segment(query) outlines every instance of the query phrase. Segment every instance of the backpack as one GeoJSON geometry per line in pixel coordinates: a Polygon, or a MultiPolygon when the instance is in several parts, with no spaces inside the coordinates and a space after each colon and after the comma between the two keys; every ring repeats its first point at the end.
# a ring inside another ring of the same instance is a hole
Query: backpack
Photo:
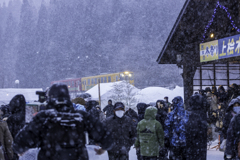
{"type": "Polygon", "coordinates": [[[86,145],[85,144],[85,140],[84,129],[85,127],[83,121],[83,116],[79,113],[74,113],[58,112],[54,110],[50,111],[48,111],[48,118],[45,120],[44,125],[43,140],[40,146],[51,153],[49,156],[54,158],[55,159],[66,159],[70,160],[69,154],[74,159],[75,159],[81,155],[81,152],[76,152],[76,149],[81,148],[86,145]],[[51,146],[50,148],[47,146],[51,146]]]}

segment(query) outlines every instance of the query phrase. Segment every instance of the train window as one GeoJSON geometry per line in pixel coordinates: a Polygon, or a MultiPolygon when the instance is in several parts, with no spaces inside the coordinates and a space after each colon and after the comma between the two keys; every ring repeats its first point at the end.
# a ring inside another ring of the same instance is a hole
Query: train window
{"type": "Polygon", "coordinates": [[[89,86],[91,82],[89,78],[88,80],[88,84],[89,86]]]}
{"type": "Polygon", "coordinates": [[[101,83],[103,83],[103,77],[101,77],[101,83]]]}
{"type": "Polygon", "coordinates": [[[130,74],[129,75],[130,80],[134,80],[134,74],[132,73],[130,74]]]}
{"type": "Polygon", "coordinates": [[[92,78],[91,82],[92,80],[92,84],[94,84],[94,79],[92,78]]]}
{"type": "Polygon", "coordinates": [[[108,82],[111,82],[111,76],[108,77],[108,82]]]}
{"type": "Polygon", "coordinates": [[[117,77],[116,75],[116,81],[120,80],[119,79],[118,75],[117,77]]]}
{"type": "Polygon", "coordinates": [[[98,82],[96,77],[95,80],[95,84],[99,83],[98,82]]]}
{"type": "Polygon", "coordinates": [[[107,83],[107,77],[104,77],[104,83],[107,83]]]}

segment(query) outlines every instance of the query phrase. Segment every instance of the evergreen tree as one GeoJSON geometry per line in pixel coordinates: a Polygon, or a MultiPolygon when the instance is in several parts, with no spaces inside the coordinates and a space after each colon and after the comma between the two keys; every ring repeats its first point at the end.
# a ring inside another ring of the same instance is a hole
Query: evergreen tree
{"type": "Polygon", "coordinates": [[[33,69],[35,68],[35,64],[34,60],[37,53],[34,53],[34,21],[33,17],[32,8],[28,2],[28,0],[23,0],[23,4],[22,4],[20,20],[19,29],[19,42],[18,46],[17,55],[18,58],[16,67],[17,77],[20,81],[20,87],[25,87],[23,88],[30,87],[34,87],[35,80],[36,81],[38,81],[37,76],[38,75],[33,75],[33,69]],[[35,79],[32,78],[35,77],[35,79]]]}

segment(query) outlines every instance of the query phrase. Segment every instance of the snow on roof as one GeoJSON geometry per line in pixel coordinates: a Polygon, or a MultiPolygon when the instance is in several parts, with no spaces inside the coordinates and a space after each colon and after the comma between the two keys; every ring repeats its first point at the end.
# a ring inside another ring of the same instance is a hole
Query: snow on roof
{"type": "Polygon", "coordinates": [[[29,89],[23,88],[8,88],[6,89],[0,89],[0,104],[8,104],[13,97],[18,94],[20,94],[24,95],[24,96],[26,100],[26,102],[32,102],[36,100],[38,100],[38,95],[36,95],[36,91],[42,91],[42,89],[40,88],[33,88],[29,89]]]}

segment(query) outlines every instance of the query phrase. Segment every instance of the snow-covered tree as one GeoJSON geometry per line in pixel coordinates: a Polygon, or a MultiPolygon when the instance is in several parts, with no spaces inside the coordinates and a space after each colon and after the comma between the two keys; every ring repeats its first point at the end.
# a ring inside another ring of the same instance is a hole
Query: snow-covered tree
{"type": "Polygon", "coordinates": [[[138,102],[138,101],[135,97],[138,93],[138,89],[136,89],[133,85],[126,81],[124,81],[116,83],[113,85],[113,89],[111,90],[112,94],[109,98],[112,99],[114,103],[118,102],[122,102],[125,106],[127,111],[129,107],[130,108],[136,110],[136,105],[138,102]]]}

